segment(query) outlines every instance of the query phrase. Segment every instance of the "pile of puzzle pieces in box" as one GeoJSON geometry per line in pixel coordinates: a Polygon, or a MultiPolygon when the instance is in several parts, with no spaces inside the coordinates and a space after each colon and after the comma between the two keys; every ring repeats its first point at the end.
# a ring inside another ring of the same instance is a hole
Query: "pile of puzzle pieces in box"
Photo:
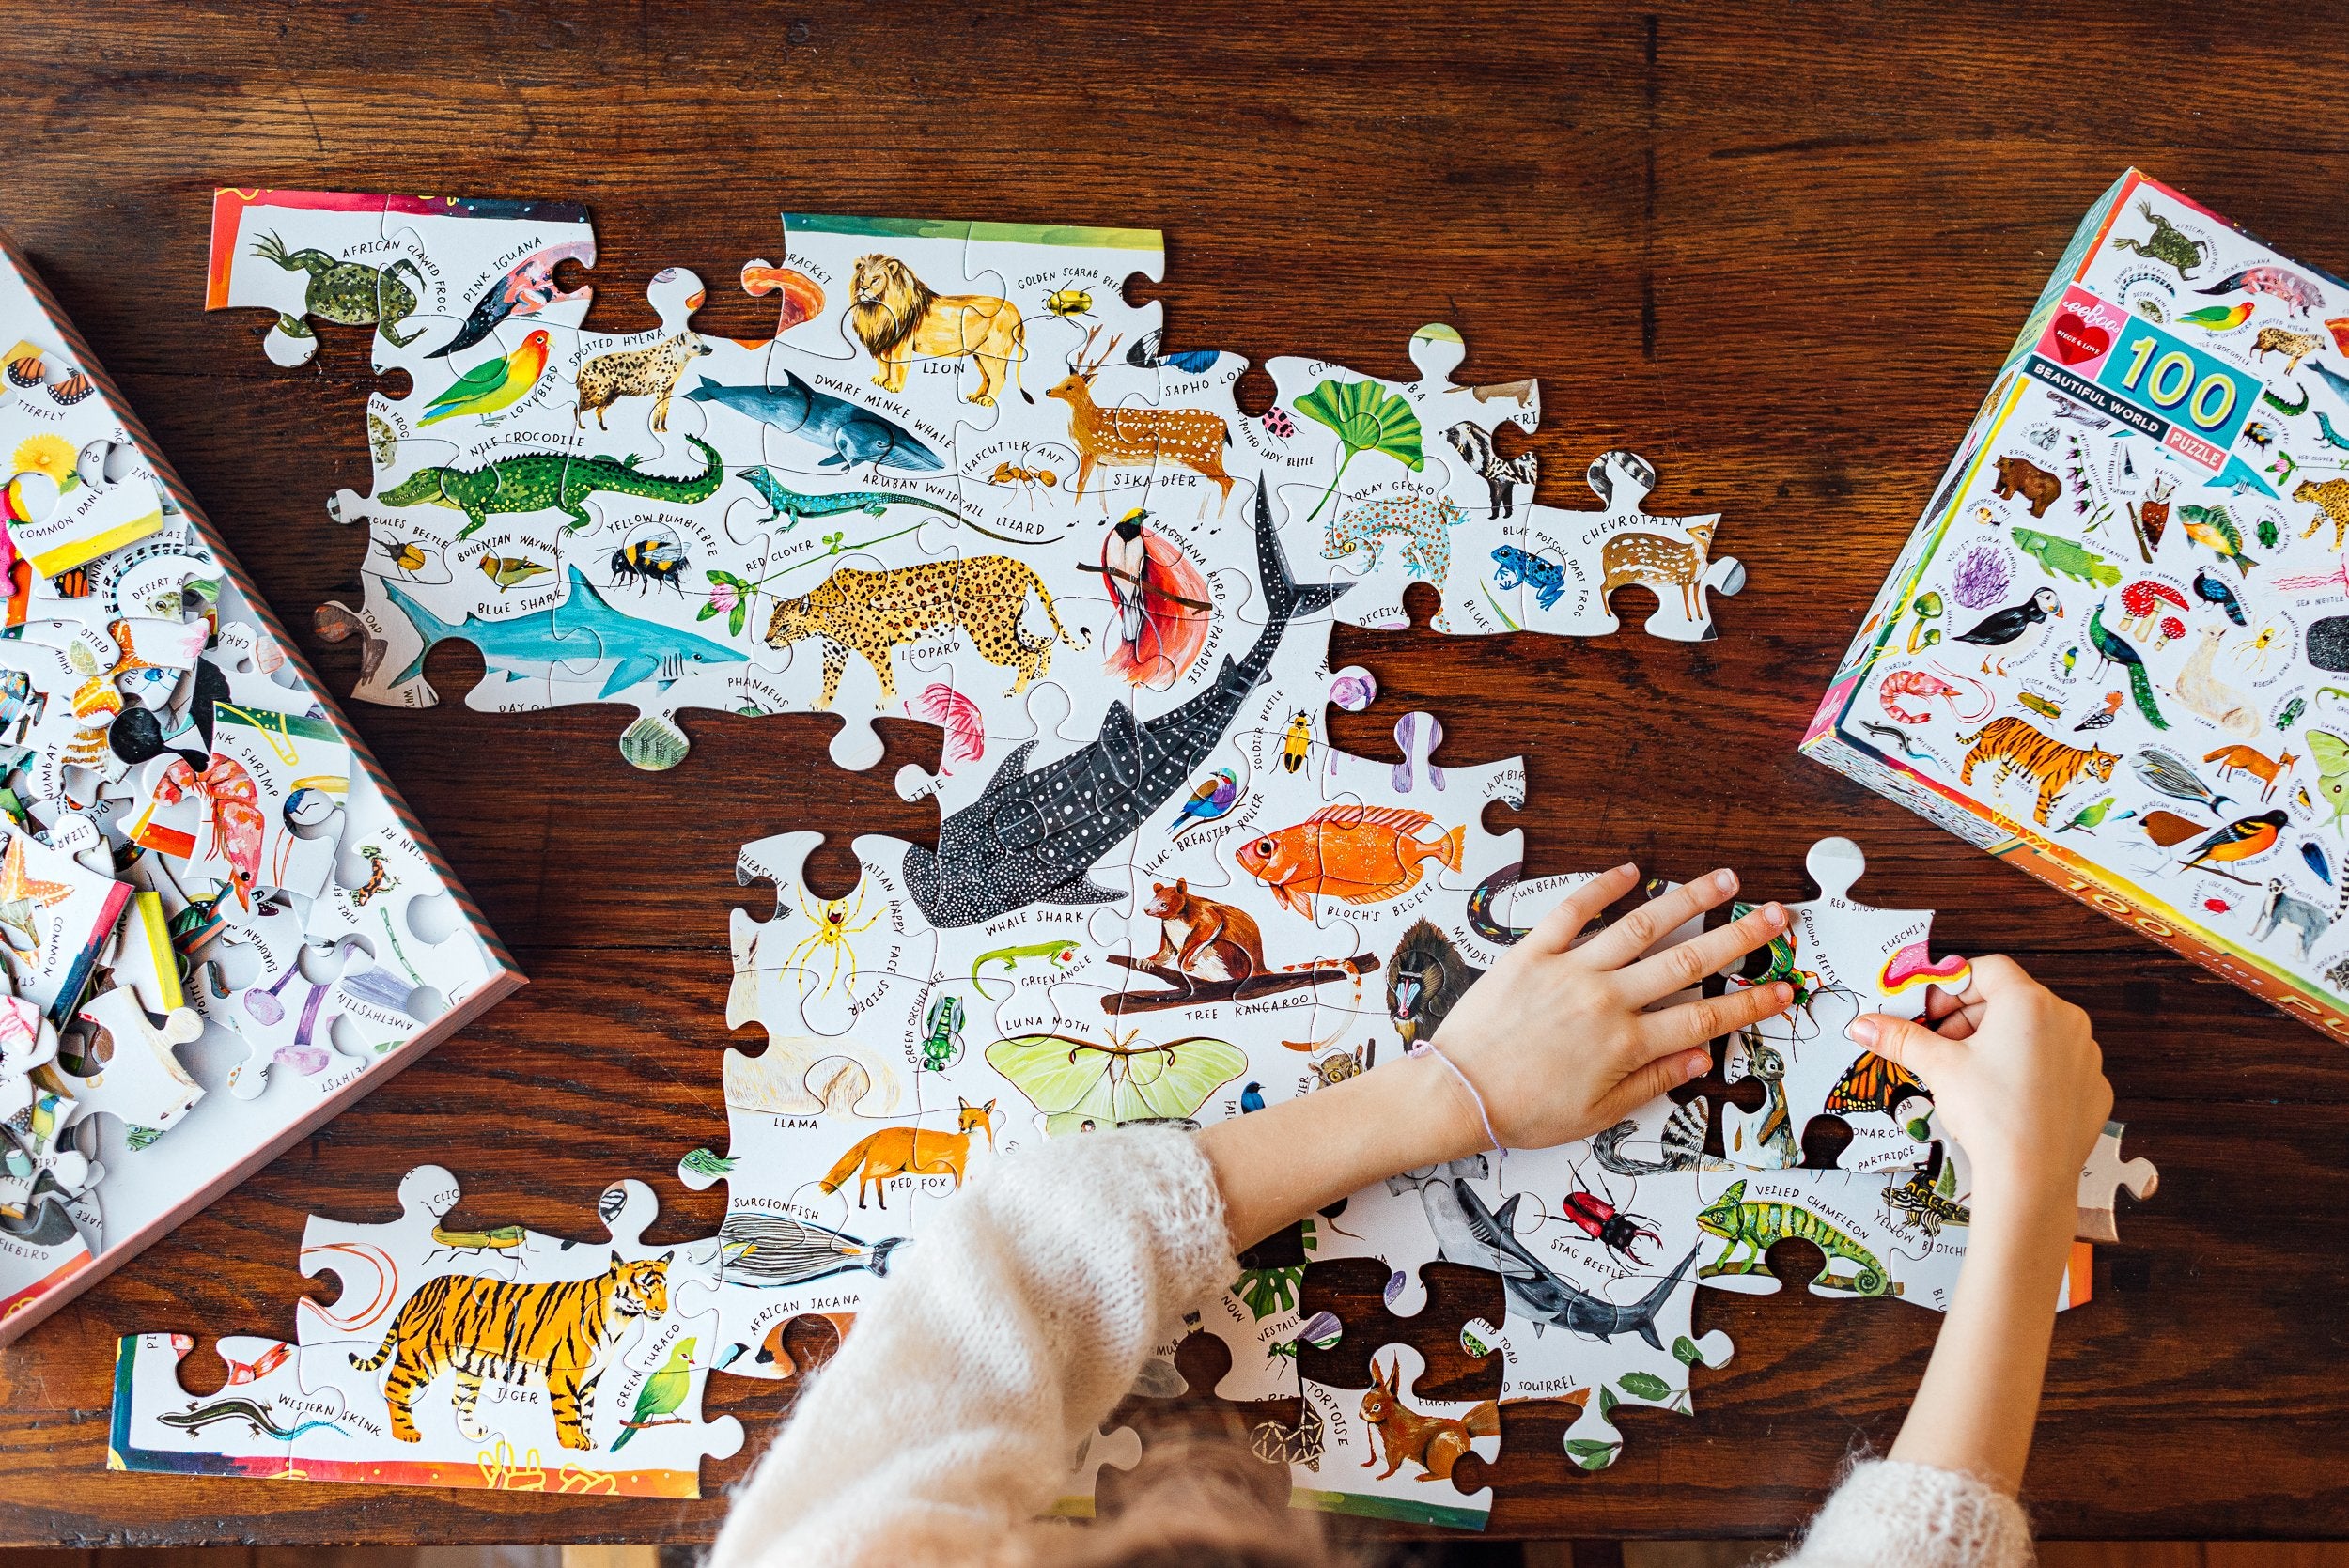
{"type": "Polygon", "coordinates": [[[185,506],[104,378],[12,251],[0,261],[0,1341],[12,1337],[147,1241],[412,1043],[500,970],[378,781],[293,668],[246,589],[185,506]]]}
{"type": "MultiPolygon", "coordinates": [[[[639,708],[621,748],[640,767],[683,758],[682,707],[840,712],[836,761],[876,762],[875,712],[938,723],[942,760],[897,782],[941,807],[936,847],[860,837],[861,883],[835,900],[801,885],[817,831],[786,831],[744,847],[738,876],[778,890],[773,919],[733,913],[729,1025],[760,1024],[767,1048],[723,1057],[729,1143],[686,1154],[680,1179],[729,1187],[720,1233],[664,1260],[661,1298],[594,1315],[643,1250],[431,1230],[417,1200],[374,1270],[304,1322],[265,1422],[206,1436],[160,1336],[124,1343],[141,1369],[117,1410],[117,1457],[165,1468],[272,1464],[279,1474],[359,1453],[432,1461],[489,1485],[565,1448],[590,1476],[645,1422],[641,1378],[678,1374],[664,1417],[690,1423],[708,1373],[796,1379],[834,1349],[870,1287],[977,1165],[1046,1138],[1240,1115],[1368,1071],[1435,1032],[1465,988],[1579,878],[1525,878],[1520,833],[1486,831],[1486,805],[1525,803],[1521,764],[1442,765],[1432,714],[1396,718],[1397,762],[1346,754],[1328,741],[1328,710],[1369,707],[1375,677],[1328,661],[1332,622],[1397,626],[1408,582],[1437,590],[1441,632],[1611,633],[1610,593],[1636,582],[1657,595],[1651,633],[1710,636],[1706,597],[1742,583],[1735,562],[1712,555],[1714,520],[1647,517],[1648,464],[1615,451],[1589,467],[1599,511],[1535,504],[1532,457],[1501,455],[1496,433],[1537,421],[1537,388],[1455,386],[1458,336],[1429,327],[1412,339],[1420,381],[1394,385],[1318,361],[1275,360],[1273,406],[1251,418],[1233,402],[1237,355],[1166,350],[1154,309],[1124,303],[1126,279],[1159,272],[1156,234],[786,217],[786,262],[745,267],[743,287],[780,299],[777,336],[746,346],[693,334],[698,280],[663,272],[650,291],[660,328],[621,339],[580,330],[587,290],[556,283],[556,261],[594,258],[583,214],[265,193],[223,197],[213,301],[276,311],[271,351],[299,359],[315,318],[375,327],[377,364],[411,372],[410,395],[371,402],[375,492],[336,496],[334,516],[369,523],[365,606],[322,611],[321,624],[362,639],[362,695],[423,704],[423,655],[450,635],[480,645],[490,673],[468,700],[485,709],[620,700],[639,708]],[[475,1370],[443,1377],[430,1319],[512,1281],[533,1293],[516,1311],[560,1312],[571,1358],[505,1367],[500,1421],[479,1419],[475,1370]],[[626,1369],[622,1392],[567,1421],[581,1358],[626,1369]],[[309,1399],[351,1431],[298,1433],[309,1399]]],[[[1813,1290],[1945,1305],[1967,1230],[1968,1179],[1919,1082],[1842,1037],[1863,1007],[1916,1013],[1928,985],[1963,986],[1963,964],[1930,959],[1925,916],[1850,904],[1859,851],[1830,840],[1812,858],[1822,893],[1766,961],[1803,1003],[1733,1047],[1727,1074],[1760,1080],[1763,1110],[1720,1105],[1722,1155],[1706,1155],[1713,1106],[1662,1103],[1587,1143],[1398,1176],[1312,1228],[1313,1260],[1375,1255],[1391,1270],[1390,1310],[1419,1310],[1418,1267],[1439,1259],[1500,1273],[1509,1311],[1466,1329],[1473,1352],[1503,1358],[1501,1399],[1578,1402],[1568,1456],[1596,1469],[1620,1450],[1610,1417],[1624,1404],[1688,1408],[1690,1373],[1731,1348],[1691,1328],[1696,1288],[1774,1289],[1761,1253],[1791,1235],[1828,1254],[1813,1290]],[[1847,1169],[1793,1169],[1817,1118],[1848,1128],[1847,1169]]],[[[1297,1402],[1254,1437],[1313,1506],[1476,1527],[1491,1498],[1447,1483],[1458,1453],[1498,1451],[1499,1409],[1420,1398],[1412,1351],[1381,1347],[1361,1398],[1300,1377],[1298,1347],[1345,1334],[1335,1316],[1300,1313],[1304,1265],[1248,1271],[1196,1321],[1233,1351],[1225,1398],[1297,1402]],[[1397,1434],[1456,1426],[1458,1444],[1413,1450],[1397,1434]]],[[[1087,1446],[1065,1506],[1087,1509],[1091,1471],[1139,1452],[1124,1427],[1087,1446]]],[[[2117,1127],[2083,1192],[2151,1185],[2151,1167],[2118,1168],[2117,1127]]],[[[716,1424],[659,1436],[679,1455],[731,1447],[716,1424]]],[[[1171,1358],[1152,1363],[1139,1394],[1182,1393],[1171,1358]]]]}

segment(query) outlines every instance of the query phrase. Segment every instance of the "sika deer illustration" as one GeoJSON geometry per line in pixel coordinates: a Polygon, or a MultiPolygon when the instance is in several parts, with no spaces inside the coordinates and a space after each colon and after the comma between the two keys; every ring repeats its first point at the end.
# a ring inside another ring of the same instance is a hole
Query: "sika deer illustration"
{"type": "Polygon", "coordinates": [[[1657,591],[1660,599],[1667,585],[1677,586],[1682,593],[1685,615],[1693,622],[1703,618],[1702,585],[1707,567],[1707,553],[1715,533],[1714,524],[1699,523],[1688,526],[1686,540],[1648,532],[1626,532],[1608,538],[1602,552],[1603,583],[1600,592],[1602,600],[1619,586],[1637,582],[1657,591]]]}
{"type": "Polygon", "coordinates": [[[1229,428],[1223,418],[1207,410],[1116,406],[1104,408],[1095,402],[1091,388],[1096,375],[1121,340],[1115,336],[1088,362],[1081,362],[1101,329],[1094,327],[1070,365],[1067,376],[1045,394],[1069,405],[1070,439],[1080,457],[1071,494],[1081,498],[1096,467],[1152,467],[1163,459],[1188,468],[1220,486],[1219,517],[1222,515],[1235,481],[1223,470],[1221,449],[1232,443],[1229,428]]]}

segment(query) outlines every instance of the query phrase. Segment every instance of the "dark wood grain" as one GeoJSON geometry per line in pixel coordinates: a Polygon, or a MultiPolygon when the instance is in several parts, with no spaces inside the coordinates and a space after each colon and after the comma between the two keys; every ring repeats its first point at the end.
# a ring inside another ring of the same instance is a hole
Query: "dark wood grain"
{"type": "MultiPolygon", "coordinates": [[[[1395,14],[1305,0],[1271,7],[833,8],[84,3],[0,7],[8,174],[0,220],[28,250],[288,623],[356,586],[363,537],[325,520],[323,498],[365,480],[366,344],[331,330],[313,366],[281,374],[259,354],[259,316],[200,311],[209,191],[218,183],[580,198],[594,209],[596,323],[645,326],[644,284],[667,264],[720,280],[778,246],[784,208],[1162,227],[1170,340],[1408,374],[1408,333],[1442,318],[1470,338],[1464,380],[1544,379],[1543,499],[1574,506],[1590,456],[1630,445],[1660,467],[1656,511],[1716,510],[1751,581],[1707,645],[1338,631],[1334,654],[1380,675],[1378,706],[1336,722],[1341,744],[1378,756],[1406,705],[1441,714],[1447,760],[1529,759],[1528,861],[1536,873],[1638,860],[1668,876],[1734,862],[1753,888],[1799,897],[1804,849],[1828,831],[1857,836],[1872,857],[1860,895],[1941,910],[1936,935],[1956,951],[2013,950],[2096,1014],[2130,1140],[2165,1175],[2096,1264],[2096,1300],[2061,1323],[2029,1498],[2051,1534],[2108,1538],[2349,1535],[2339,1197],[2349,1188],[2349,1059],[2324,1039],[1794,753],[1804,720],[2079,212],[2132,162],[2245,221],[2286,251],[2341,272],[2349,127],[2323,88],[2349,73],[2349,30],[2293,7],[1657,7],[1648,12],[1458,3],[1395,14]]],[[[357,706],[353,717],[536,983],[0,1358],[0,1539],[53,1545],[706,1539],[781,1411],[772,1385],[714,1378],[708,1407],[742,1416],[751,1440],[693,1505],[111,1475],[101,1469],[114,1337],[131,1329],[289,1332],[303,1216],[391,1219],[397,1174],[428,1157],[464,1180],[462,1220],[592,1233],[592,1199],[616,1174],[652,1179],[667,1206],[656,1235],[708,1234],[720,1203],[664,1176],[677,1151],[721,1138],[726,909],[765,904],[731,876],[739,843],[793,826],[829,833],[811,875],[844,892],[854,833],[931,834],[936,812],[894,795],[897,766],[936,760],[936,732],[883,722],[891,755],[858,776],[828,763],[829,719],[694,716],[687,766],[646,776],[619,760],[620,709],[491,717],[450,704],[422,714],[357,706]]],[[[1701,1293],[1697,1323],[1737,1341],[1730,1366],[1695,1377],[1696,1417],[1627,1412],[1623,1461],[1593,1477],[1564,1464],[1558,1411],[1512,1408],[1498,1466],[1497,1534],[1778,1534],[1800,1521],[1856,1446],[1890,1440],[1938,1320],[1906,1305],[1816,1300],[1794,1287],[1772,1298],[1701,1293]]],[[[1491,1387],[1455,1338],[1480,1283],[1448,1281],[1428,1313],[1388,1326],[1461,1389],[1491,1387]]],[[[1359,1326],[1318,1371],[1357,1385],[1378,1317],[1377,1281],[1329,1269],[1311,1285],[1359,1326]]],[[[718,287],[697,325],[744,335],[771,328],[772,306],[718,287]]],[[[479,670],[464,648],[436,653],[429,675],[452,699],[479,670]]],[[[310,645],[329,681],[350,681],[352,649],[310,645]]],[[[1200,1339],[1181,1364],[1211,1385],[1222,1347],[1200,1339]]]]}

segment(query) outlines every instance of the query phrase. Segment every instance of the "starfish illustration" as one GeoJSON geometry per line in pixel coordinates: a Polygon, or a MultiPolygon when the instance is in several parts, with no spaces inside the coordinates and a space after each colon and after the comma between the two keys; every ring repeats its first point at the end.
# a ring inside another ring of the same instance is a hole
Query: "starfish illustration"
{"type": "Polygon", "coordinates": [[[37,957],[40,947],[40,934],[33,920],[37,910],[65,902],[76,891],[69,884],[39,879],[26,875],[24,836],[10,832],[5,858],[0,858],[0,930],[23,934],[29,952],[37,957]]]}

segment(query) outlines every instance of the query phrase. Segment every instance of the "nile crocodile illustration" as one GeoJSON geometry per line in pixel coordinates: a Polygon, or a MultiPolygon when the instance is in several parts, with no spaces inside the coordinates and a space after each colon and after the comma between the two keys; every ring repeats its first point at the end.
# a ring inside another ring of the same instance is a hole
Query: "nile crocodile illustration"
{"type": "Polygon", "coordinates": [[[707,459],[704,472],[689,478],[670,478],[639,471],[634,455],[620,459],[553,453],[526,454],[498,459],[478,468],[428,467],[419,470],[378,498],[385,505],[436,505],[463,512],[469,520],[456,536],[462,540],[482,527],[490,516],[560,509],[570,518],[567,532],[587,528],[594,520],[583,503],[589,494],[601,491],[677,504],[697,503],[714,493],[725,476],[720,453],[696,437],[687,439],[707,459]]]}

